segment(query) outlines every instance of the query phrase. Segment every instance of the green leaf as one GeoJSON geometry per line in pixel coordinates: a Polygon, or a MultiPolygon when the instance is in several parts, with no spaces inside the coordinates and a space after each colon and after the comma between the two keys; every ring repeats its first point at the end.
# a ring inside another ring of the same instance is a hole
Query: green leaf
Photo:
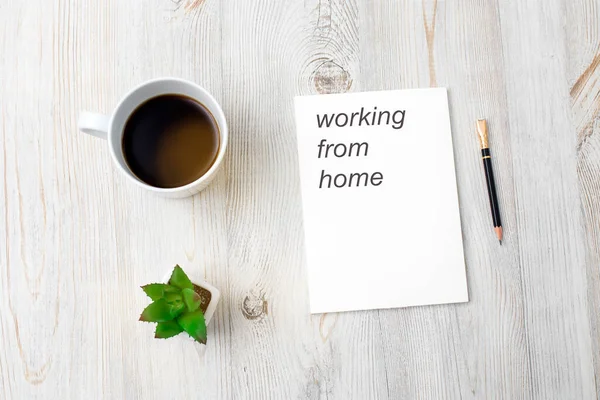
{"type": "Polygon", "coordinates": [[[178,316],[183,312],[185,308],[185,304],[182,297],[180,290],[176,287],[177,293],[165,293],[164,299],[171,307],[171,313],[174,318],[178,316]]]}
{"type": "Polygon", "coordinates": [[[185,312],[177,318],[177,322],[182,329],[189,334],[192,338],[201,343],[206,344],[207,336],[207,332],[205,320],[204,315],[200,309],[192,312],[185,312]]]}
{"type": "Polygon", "coordinates": [[[185,304],[187,308],[187,310],[191,312],[196,310],[200,307],[201,303],[201,299],[199,295],[194,290],[185,288],[187,289],[182,290],[183,301],[185,304]]]}
{"type": "Polygon", "coordinates": [[[159,283],[153,283],[141,287],[148,296],[154,301],[155,301],[163,297],[168,293],[172,293],[178,291],[177,288],[167,284],[159,283]]]}
{"type": "Polygon", "coordinates": [[[158,299],[145,308],[140,317],[140,321],[153,322],[164,322],[172,319],[176,316],[173,312],[173,306],[169,304],[163,299],[158,299]]]}
{"type": "Polygon", "coordinates": [[[172,318],[175,318],[179,316],[185,309],[185,303],[180,300],[169,305],[171,306],[171,312],[172,318]]]}
{"type": "Polygon", "coordinates": [[[167,302],[171,304],[183,301],[182,295],[180,290],[176,288],[177,292],[175,293],[165,293],[164,298],[167,302]]]}
{"type": "Polygon", "coordinates": [[[155,333],[155,338],[166,339],[177,335],[183,331],[183,330],[175,320],[163,322],[158,322],[155,333]]]}
{"type": "Polygon", "coordinates": [[[193,285],[188,277],[178,264],[176,265],[169,280],[169,284],[182,289],[188,288],[189,289],[193,289],[193,285]]]}

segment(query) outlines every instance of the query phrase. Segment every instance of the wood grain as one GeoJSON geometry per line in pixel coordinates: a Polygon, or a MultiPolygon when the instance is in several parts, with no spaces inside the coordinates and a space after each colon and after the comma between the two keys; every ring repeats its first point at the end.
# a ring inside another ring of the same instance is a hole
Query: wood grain
{"type": "Polygon", "coordinates": [[[514,180],[516,199],[516,216],[520,247],[519,251],[531,376],[531,395],[546,398],[593,398],[595,388],[591,341],[586,294],[585,235],[580,199],[577,192],[576,159],[576,132],[571,124],[569,92],[565,70],[566,57],[562,27],[565,21],[563,4],[557,3],[542,6],[532,2],[527,4],[502,4],[500,8],[501,26],[504,33],[504,21],[521,21],[512,25],[503,43],[504,52],[512,56],[505,61],[510,118],[509,125],[513,155],[514,180]]]}
{"type": "Polygon", "coordinates": [[[0,399],[158,398],[288,399],[400,399],[429,398],[600,399],[600,122],[600,2],[596,0],[519,1],[465,1],[219,0],[80,1],[0,0],[0,373],[0,399]],[[293,107],[294,95],[422,87],[444,86],[449,88],[455,159],[470,297],[467,304],[320,315],[309,315],[293,107]],[[146,79],[169,75],[190,79],[209,89],[223,105],[232,137],[224,170],[204,193],[180,201],[158,198],[128,184],[111,165],[105,142],[76,132],[78,110],[109,112],[127,90],[146,79]],[[222,289],[222,301],[209,328],[209,345],[203,349],[182,340],[156,341],[151,327],[136,320],[147,301],[138,285],[158,280],[176,262],[222,289]],[[493,235],[474,125],[478,117],[488,118],[506,240],[500,248],[493,235]]]}
{"type": "Polygon", "coordinates": [[[600,20],[600,6],[594,2],[582,0],[569,4],[568,13],[569,22],[578,27],[576,32],[568,33],[567,39],[571,49],[569,68],[569,82],[574,81],[570,91],[573,113],[577,131],[577,170],[587,238],[586,267],[588,312],[590,327],[590,335],[596,384],[596,397],[600,399],[600,384],[598,383],[600,374],[600,309],[600,230],[600,202],[598,201],[600,164],[600,134],[598,120],[600,110],[597,103],[598,93],[597,81],[600,75],[599,58],[600,32],[597,27],[600,20]]]}

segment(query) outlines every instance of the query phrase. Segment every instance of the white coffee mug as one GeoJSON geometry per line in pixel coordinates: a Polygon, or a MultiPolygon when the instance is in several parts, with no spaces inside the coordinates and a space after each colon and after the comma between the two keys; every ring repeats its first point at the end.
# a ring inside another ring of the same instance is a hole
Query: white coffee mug
{"type": "Polygon", "coordinates": [[[111,155],[118,169],[124,173],[127,178],[136,184],[148,190],[167,197],[183,197],[190,196],[199,192],[205,188],[215,176],[222,163],[228,142],[228,131],[225,116],[220,106],[210,93],[195,83],[175,78],[161,78],[146,82],[130,91],[119,103],[110,116],[82,111],[79,118],[79,129],[83,132],[108,140],[109,147],[111,155]],[[196,180],[183,186],[171,188],[154,187],[142,181],[131,171],[124,157],[122,146],[122,141],[125,125],[132,113],[144,102],[155,97],[167,94],[183,95],[193,99],[205,106],[214,117],[218,127],[220,136],[220,144],[216,159],[208,171],[202,176],[196,180]]]}

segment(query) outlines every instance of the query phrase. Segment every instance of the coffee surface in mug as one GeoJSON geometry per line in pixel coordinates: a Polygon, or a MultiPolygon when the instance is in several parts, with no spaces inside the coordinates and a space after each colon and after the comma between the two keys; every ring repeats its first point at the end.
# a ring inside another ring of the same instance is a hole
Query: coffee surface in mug
{"type": "Polygon", "coordinates": [[[162,95],[150,99],[140,105],[131,115],[125,125],[122,146],[125,159],[132,172],[142,181],[152,186],[160,188],[171,188],[183,186],[195,181],[206,173],[216,160],[220,144],[220,135],[218,126],[212,114],[200,103],[188,97],[180,95],[162,95]]]}

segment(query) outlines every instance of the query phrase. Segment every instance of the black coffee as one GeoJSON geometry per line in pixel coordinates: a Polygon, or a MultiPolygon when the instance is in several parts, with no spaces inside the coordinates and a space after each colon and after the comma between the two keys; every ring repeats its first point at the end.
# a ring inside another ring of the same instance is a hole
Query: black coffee
{"type": "Polygon", "coordinates": [[[188,97],[177,95],[162,95],[151,99],[140,105],[131,115],[125,125],[122,144],[125,159],[132,172],[144,182],[152,186],[162,188],[171,188],[186,185],[198,179],[208,171],[216,159],[220,144],[219,129],[213,116],[203,105],[188,97]]]}

